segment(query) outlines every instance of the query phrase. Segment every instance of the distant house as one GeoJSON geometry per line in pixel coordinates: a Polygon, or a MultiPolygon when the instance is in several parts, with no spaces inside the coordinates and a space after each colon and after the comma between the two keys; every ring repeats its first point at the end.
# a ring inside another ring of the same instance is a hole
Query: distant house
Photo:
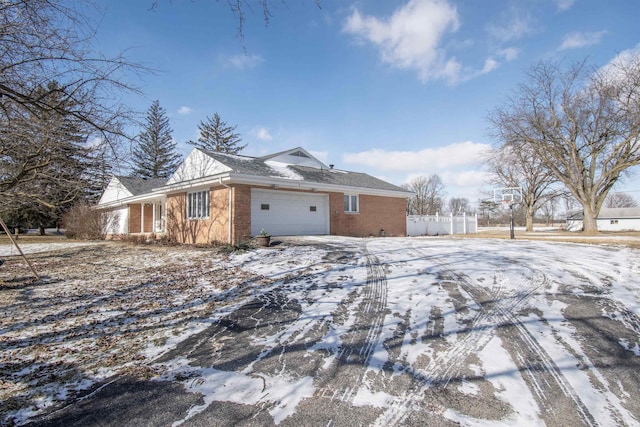
{"type": "Polygon", "coordinates": [[[406,235],[406,200],[413,194],[401,188],[363,173],[338,170],[326,165],[301,147],[261,157],[252,157],[211,152],[195,148],[167,181],[114,176],[99,201],[98,208],[118,219],[107,232],[111,235],[146,234],[167,235],[178,242],[189,243],[225,242],[237,244],[259,234],[263,229],[271,235],[320,235],[327,234],[353,236],[385,235],[390,236],[406,235]]]}
{"type": "MultiPolygon", "coordinates": [[[[602,208],[597,218],[597,227],[599,231],[640,231],[640,208],[602,208]]],[[[566,229],[569,231],[583,231],[583,212],[580,211],[569,214],[566,221],[566,229]]]]}

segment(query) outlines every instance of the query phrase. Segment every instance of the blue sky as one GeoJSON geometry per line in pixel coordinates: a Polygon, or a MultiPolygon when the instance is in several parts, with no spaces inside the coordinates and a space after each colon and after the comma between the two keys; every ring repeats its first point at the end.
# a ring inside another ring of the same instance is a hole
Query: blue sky
{"type": "MultiPolygon", "coordinates": [[[[587,58],[593,65],[603,66],[625,51],[640,53],[640,2],[616,0],[501,0],[321,1],[319,9],[314,0],[291,0],[270,2],[272,16],[267,27],[256,0],[248,0],[254,10],[247,10],[243,42],[237,36],[238,23],[223,0],[159,0],[155,11],[149,10],[153,0],[111,0],[101,7],[96,47],[110,55],[127,49],[126,57],[158,70],[155,75],[129,76],[144,92],[144,97],[132,96],[121,101],[144,112],[156,98],[169,114],[174,137],[184,155],[192,149],[185,141],[197,139],[197,123],[216,112],[230,125],[236,125],[247,147],[242,154],[256,156],[301,146],[337,168],[368,173],[400,185],[418,176],[441,175],[449,197],[467,197],[473,204],[482,196],[484,173],[480,160],[480,151],[493,142],[488,135],[487,114],[524,79],[524,70],[534,62],[551,58],[570,62],[587,58]]],[[[618,187],[640,200],[640,184],[637,176],[618,187]]]]}

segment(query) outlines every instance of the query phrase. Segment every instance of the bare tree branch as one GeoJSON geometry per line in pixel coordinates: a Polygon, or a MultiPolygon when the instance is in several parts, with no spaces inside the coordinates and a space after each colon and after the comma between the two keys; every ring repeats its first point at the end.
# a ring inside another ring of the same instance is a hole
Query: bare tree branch
{"type": "Polygon", "coordinates": [[[495,137],[503,143],[526,148],[565,186],[582,205],[584,210],[584,228],[586,232],[597,232],[596,218],[608,193],[621,176],[630,168],[640,164],[640,58],[635,58],[627,62],[618,61],[600,70],[593,70],[584,61],[564,69],[560,64],[544,62],[534,65],[527,74],[527,81],[518,88],[505,104],[497,108],[490,117],[495,137]]]}

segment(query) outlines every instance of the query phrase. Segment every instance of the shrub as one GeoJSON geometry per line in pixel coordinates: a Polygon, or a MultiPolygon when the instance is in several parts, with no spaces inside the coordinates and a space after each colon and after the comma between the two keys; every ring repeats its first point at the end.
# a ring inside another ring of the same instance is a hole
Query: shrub
{"type": "Polygon", "coordinates": [[[62,221],[65,228],[65,236],[71,239],[94,240],[104,240],[106,234],[106,230],[110,229],[112,225],[117,219],[117,214],[109,213],[94,209],[86,204],[78,204],[70,209],[63,217],[62,221]]]}

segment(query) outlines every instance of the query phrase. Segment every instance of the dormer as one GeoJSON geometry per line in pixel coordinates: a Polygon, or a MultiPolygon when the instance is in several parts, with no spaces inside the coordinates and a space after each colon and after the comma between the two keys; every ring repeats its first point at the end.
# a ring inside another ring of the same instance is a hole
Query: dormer
{"type": "Polygon", "coordinates": [[[300,147],[298,147],[293,149],[263,157],[263,161],[267,164],[271,162],[283,165],[290,165],[303,166],[321,169],[329,169],[329,167],[316,158],[307,151],[300,147]]]}

